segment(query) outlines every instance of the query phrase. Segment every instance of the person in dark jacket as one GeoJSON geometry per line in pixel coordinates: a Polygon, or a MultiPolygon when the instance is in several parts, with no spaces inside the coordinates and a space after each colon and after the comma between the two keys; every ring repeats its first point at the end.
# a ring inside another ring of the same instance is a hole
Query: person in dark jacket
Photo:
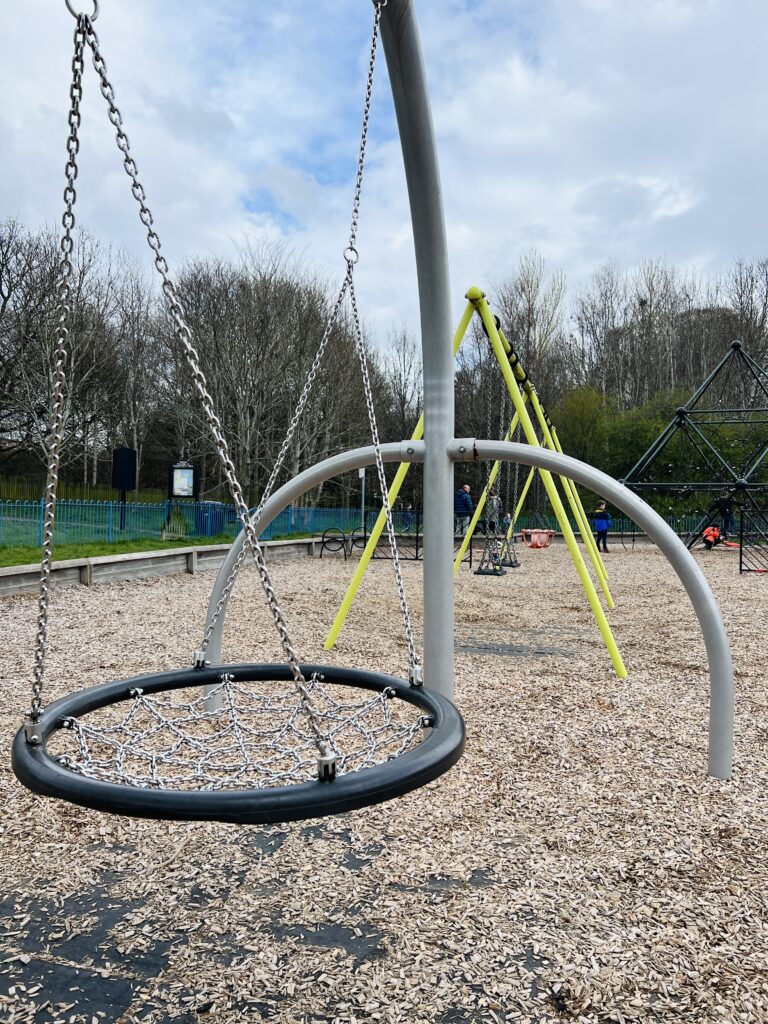
{"type": "Polygon", "coordinates": [[[738,504],[725,488],[723,489],[714,504],[719,515],[720,515],[722,527],[721,532],[721,540],[726,540],[730,534],[736,534],[736,518],[734,512],[734,507],[738,504]]]}
{"type": "Polygon", "coordinates": [[[463,535],[466,531],[471,517],[474,510],[474,506],[470,493],[470,486],[466,483],[456,491],[454,499],[455,527],[458,534],[463,535]]]}
{"type": "Polygon", "coordinates": [[[612,518],[606,507],[606,502],[601,500],[598,504],[593,516],[593,523],[596,535],[598,551],[608,552],[607,543],[607,536],[612,524],[612,518]]]}

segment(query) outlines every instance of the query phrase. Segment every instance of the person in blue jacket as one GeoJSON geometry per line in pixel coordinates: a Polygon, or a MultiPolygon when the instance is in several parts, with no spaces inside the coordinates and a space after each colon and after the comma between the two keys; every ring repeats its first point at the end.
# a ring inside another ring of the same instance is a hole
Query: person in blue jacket
{"type": "Polygon", "coordinates": [[[470,493],[470,486],[466,483],[455,492],[454,503],[455,525],[457,533],[463,535],[466,531],[471,517],[474,510],[474,506],[470,493]]]}
{"type": "Polygon", "coordinates": [[[598,502],[597,508],[593,514],[593,523],[596,534],[597,544],[598,549],[608,553],[607,542],[607,536],[612,524],[612,518],[606,507],[606,502],[602,500],[598,502]]]}

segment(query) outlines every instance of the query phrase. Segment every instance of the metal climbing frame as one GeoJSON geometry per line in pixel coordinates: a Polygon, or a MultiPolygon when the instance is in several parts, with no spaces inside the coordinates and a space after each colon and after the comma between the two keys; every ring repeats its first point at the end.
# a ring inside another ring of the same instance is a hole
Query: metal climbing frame
{"type": "Polygon", "coordinates": [[[768,573],[768,509],[744,509],[740,516],[739,539],[739,573],[768,573]]]}
{"type": "MultiPolygon", "coordinates": [[[[503,459],[562,475],[601,494],[638,523],[666,556],[684,584],[699,619],[706,646],[710,673],[710,720],[709,773],[723,780],[731,775],[733,719],[733,671],[729,643],[718,605],[695,561],[670,528],[642,500],[608,476],[576,460],[534,445],[454,439],[453,358],[448,263],[438,162],[422,54],[412,0],[389,0],[382,16],[382,34],[401,141],[411,211],[418,280],[423,356],[425,440],[381,445],[385,461],[424,462],[424,683],[448,698],[453,696],[453,468],[455,460],[503,459]]],[[[337,474],[372,464],[375,451],[366,448],[340,454],[309,469],[278,490],[264,507],[256,529],[263,529],[278,511],[310,487],[337,474]]],[[[209,606],[209,620],[220,599],[243,540],[241,535],[234,543],[218,574],[209,606]]],[[[219,659],[226,604],[221,609],[207,650],[212,662],[219,659]]]]}

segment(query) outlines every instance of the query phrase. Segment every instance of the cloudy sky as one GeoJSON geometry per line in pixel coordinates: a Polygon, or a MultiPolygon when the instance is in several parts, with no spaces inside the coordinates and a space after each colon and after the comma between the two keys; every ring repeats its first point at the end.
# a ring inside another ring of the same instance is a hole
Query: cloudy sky
{"type": "MultiPolygon", "coordinates": [[[[763,0],[415,0],[429,75],[445,197],[456,319],[469,283],[491,286],[511,273],[519,256],[533,247],[565,271],[572,290],[609,257],[625,268],[650,255],[708,272],[736,258],[768,255],[768,60],[768,4],[763,0]]],[[[371,21],[370,0],[102,0],[96,29],[163,244],[173,266],[192,254],[235,255],[241,240],[282,240],[309,266],[333,282],[342,277],[371,21]]],[[[6,0],[1,4],[0,219],[12,215],[32,227],[59,220],[73,21],[62,0],[6,0]]],[[[417,303],[407,198],[383,55],[376,84],[361,223],[358,286],[363,314],[380,342],[400,323],[418,332],[417,303]]],[[[143,239],[91,67],[86,69],[78,222],[101,238],[143,256],[143,239]]]]}

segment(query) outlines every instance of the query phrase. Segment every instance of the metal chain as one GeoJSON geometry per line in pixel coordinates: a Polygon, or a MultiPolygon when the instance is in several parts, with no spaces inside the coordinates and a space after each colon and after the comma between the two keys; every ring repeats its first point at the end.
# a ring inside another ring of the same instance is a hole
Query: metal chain
{"type": "Polygon", "coordinates": [[[347,262],[347,281],[357,350],[361,368],[365,399],[374,449],[378,479],[385,516],[390,550],[394,568],[409,657],[411,683],[421,684],[421,670],[413,636],[409,610],[406,598],[381,450],[366,354],[353,280],[354,267],[358,259],[356,245],[362,189],[364,163],[368,132],[377,44],[382,11],[388,0],[375,0],[374,22],[371,40],[358,163],[348,244],[344,257],[347,262]]]}
{"type": "MultiPolygon", "coordinates": [[[[520,463],[515,461],[514,482],[513,499],[512,516],[515,517],[519,496],[519,483],[520,463]]],[[[520,439],[521,429],[519,419],[512,438],[514,443],[519,443],[520,439]]],[[[514,534],[514,523],[513,525],[513,536],[514,534]]]]}
{"type": "MultiPolygon", "coordinates": [[[[491,438],[491,416],[492,394],[492,388],[488,386],[488,378],[486,377],[485,385],[483,392],[486,404],[485,436],[491,438]]],[[[490,475],[490,462],[485,462],[483,469],[483,476],[486,489],[488,488],[490,475]]]]}
{"type": "MultiPolygon", "coordinates": [[[[286,434],[257,508],[252,517],[254,523],[258,522],[265,506],[273,491],[277,478],[286,458],[295,432],[306,404],[332,333],[332,329],[338,318],[348,286],[348,278],[345,277],[332,309],[321,341],[306,379],[298,402],[286,434]]],[[[208,647],[218,620],[228,600],[247,552],[245,545],[239,553],[211,618],[206,628],[199,652],[204,655],[208,647]]]]}
{"type": "Polygon", "coordinates": [[[349,280],[349,293],[353,316],[356,344],[362,373],[365,399],[374,450],[379,486],[385,515],[388,539],[396,580],[401,611],[409,654],[410,670],[410,679],[413,684],[420,684],[422,680],[420,665],[413,636],[410,614],[405,593],[386,480],[365,350],[359,315],[352,277],[354,264],[350,263],[348,272],[349,280]]]}
{"type": "MultiPolygon", "coordinates": [[[[123,166],[131,182],[131,191],[139,206],[141,220],[147,230],[147,241],[154,254],[154,263],[162,282],[162,289],[175,331],[190,367],[234,502],[260,575],[261,581],[303,709],[309,721],[320,758],[327,758],[329,749],[310,699],[296,653],[266,567],[262,550],[256,536],[222,429],[214,408],[185,317],[183,307],[170,276],[167,262],[161,252],[161,242],[153,226],[153,220],[122,123],[122,116],[115,103],[113,88],[108,79],[106,64],[100,52],[98,38],[88,15],[80,14],[75,35],[76,51],[73,62],[72,109],[70,113],[70,160],[67,166],[66,210],[63,221],[65,229],[62,245],[63,256],[60,277],[60,306],[62,310],[57,355],[64,350],[66,330],[63,324],[68,312],[71,236],[74,219],[71,208],[75,199],[73,183],[77,173],[75,158],[78,148],[77,132],[80,122],[79,103],[82,92],[83,40],[91,48],[94,66],[99,77],[101,91],[108,105],[108,116],[116,131],[117,146],[123,154],[123,166]]],[[[51,436],[43,565],[41,571],[41,587],[38,647],[40,663],[45,649],[47,614],[47,595],[62,419],[63,386],[60,381],[54,388],[54,418],[51,436]]],[[[36,666],[34,694],[31,715],[36,720],[41,708],[42,668],[42,664],[36,666]]]]}
{"type": "MultiPolygon", "coordinates": [[[[499,382],[499,424],[498,435],[499,439],[503,439],[505,435],[506,415],[506,402],[507,392],[504,380],[501,378],[499,382]]],[[[503,504],[502,497],[505,493],[503,489],[504,483],[503,470],[509,466],[509,463],[502,462],[497,477],[498,482],[496,487],[499,498],[499,519],[502,512],[501,505],[503,504]]]]}
{"type": "Polygon", "coordinates": [[[386,7],[388,0],[374,0],[374,20],[369,51],[369,59],[358,160],[358,164],[354,190],[351,222],[348,246],[344,256],[348,264],[357,262],[358,255],[356,245],[362,189],[364,164],[367,140],[377,47],[382,11],[386,7]]]}
{"type": "MultiPolygon", "coordinates": [[[[362,124],[358,155],[351,222],[348,246],[344,253],[348,269],[326,325],[325,331],[307,377],[291,421],[253,519],[257,521],[273,491],[277,478],[287,456],[293,436],[300,420],[327,346],[351,281],[349,267],[357,262],[358,254],[355,246],[358,227],[367,139],[381,12],[389,0],[374,0],[374,21],[371,38],[362,124]]],[[[245,560],[245,547],[239,553],[209,622],[206,627],[199,652],[204,656],[218,621],[228,601],[240,570],[245,560]]]]}
{"type": "Polygon", "coordinates": [[[73,230],[75,226],[74,206],[76,201],[75,181],[78,173],[77,156],[79,149],[78,133],[81,121],[82,80],[87,20],[82,14],[78,19],[74,34],[74,52],[71,65],[72,79],[70,87],[69,134],[67,140],[68,159],[65,168],[66,184],[63,195],[65,206],[62,222],[57,288],[58,321],[52,384],[51,420],[47,445],[48,449],[41,569],[40,574],[36,642],[31,705],[27,717],[27,736],[30,742],[40,742],[36,726],[41,710],[48,636],[49,592],[54,534],[57,489],[64,422],[68,328],[70,314],[72,255],[74,247],[73,230]]]}

